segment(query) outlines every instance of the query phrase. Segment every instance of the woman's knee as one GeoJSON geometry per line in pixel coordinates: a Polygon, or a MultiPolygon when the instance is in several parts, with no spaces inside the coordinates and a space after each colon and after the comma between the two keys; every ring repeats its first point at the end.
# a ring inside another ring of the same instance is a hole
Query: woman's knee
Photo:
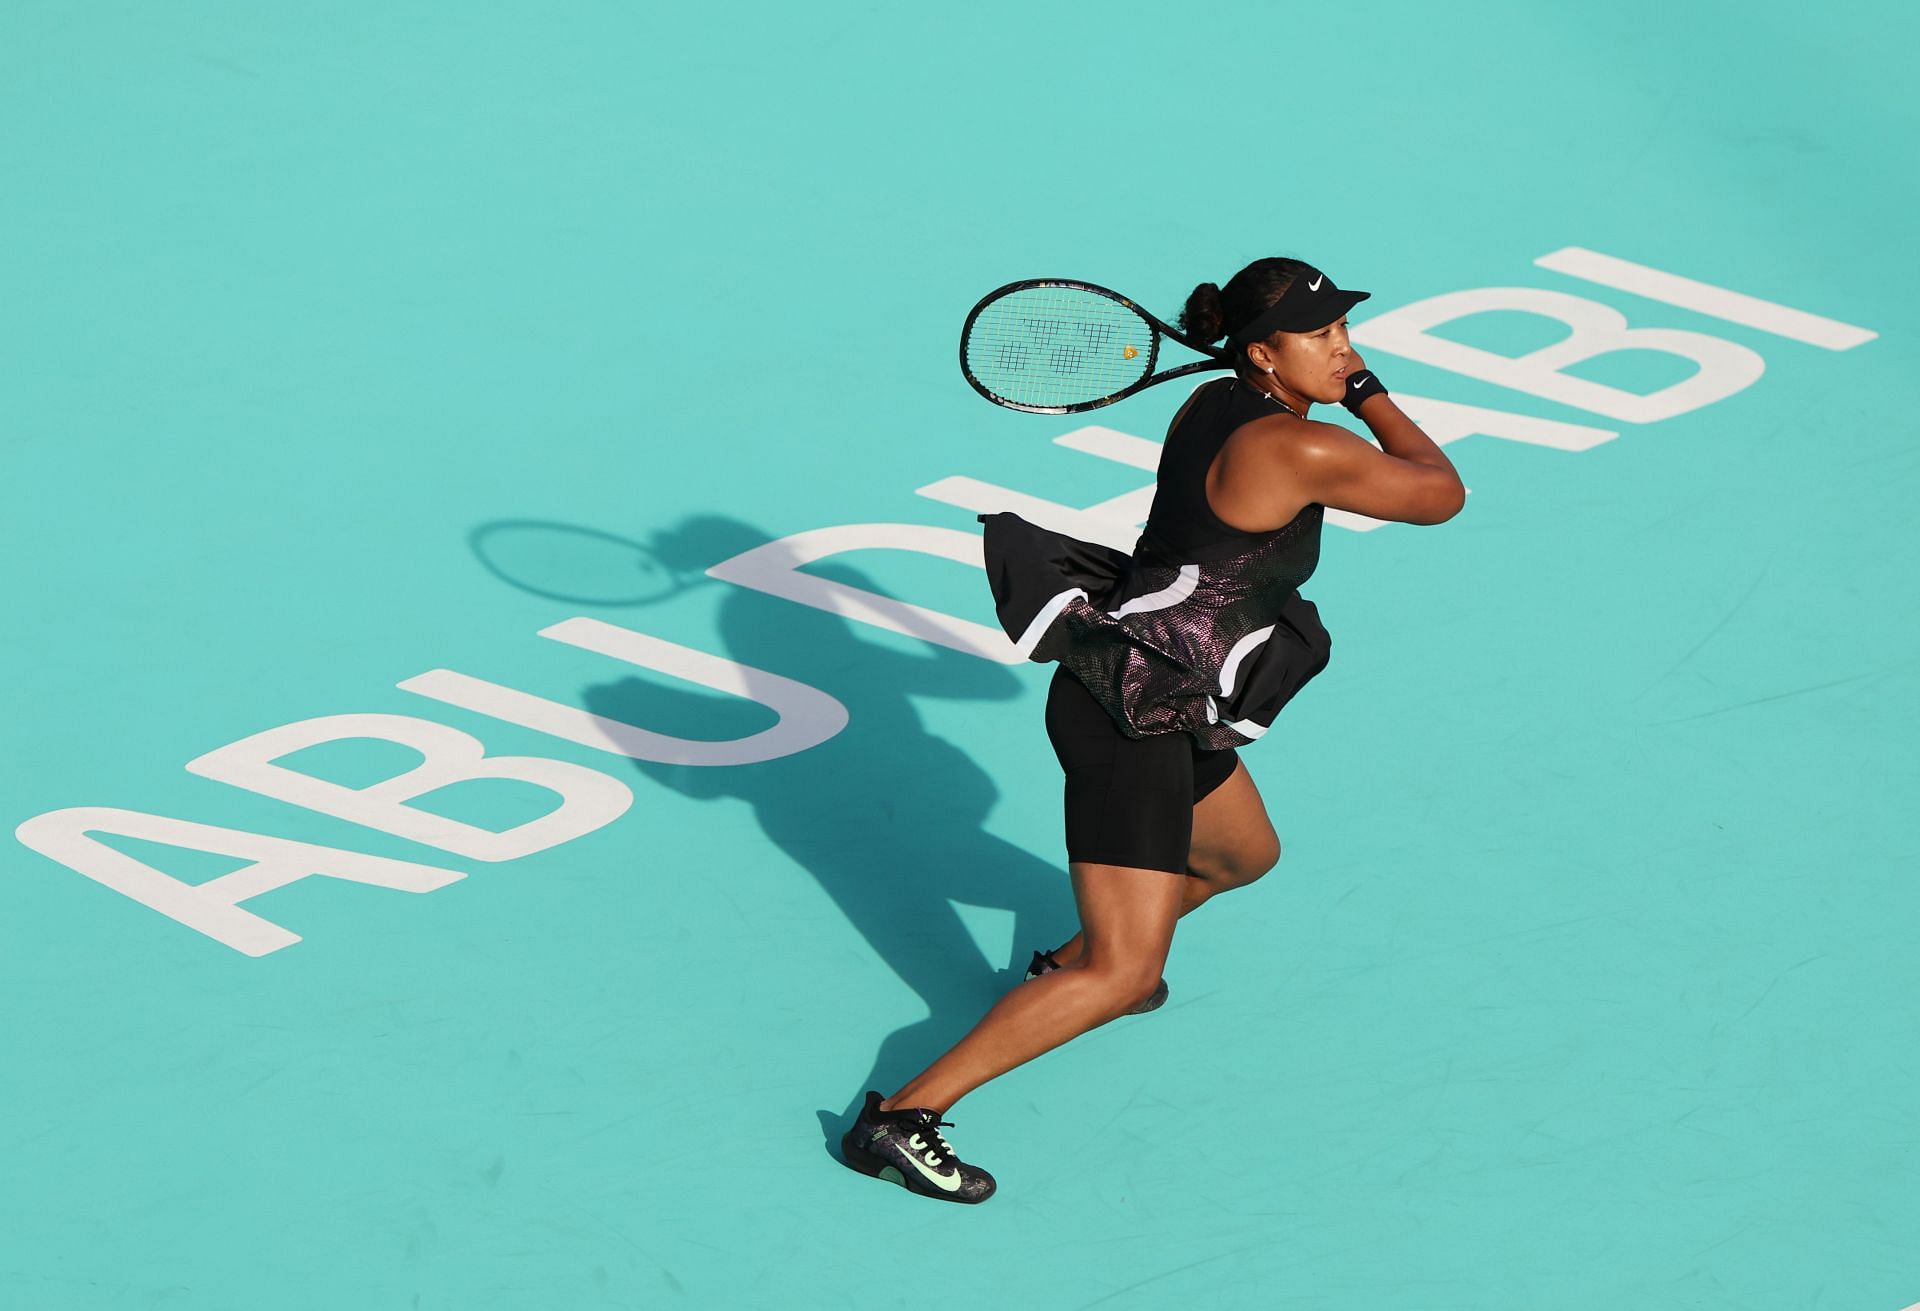
{"type": "Polygon", "coordinates": [[[1243,886],[1259,879],[1276,866],[1281,854],[1281,845],[1276,835],[1270,831],[1262,837],[1248,840],[1229,850],[1194,854],[1192,870],[1194,874],[1221,889],[1243,886]]]}
{"type": "Polygon", "coordinates": [[[1103,961],[1090,958],[1083,963],[1087,976],[1095,981],[1104,1009],[1118,1016],[1143,1001],[1157,989],[1162,976],[1164,959],[1135,958],[1130,960],[1103,961]]]}
{"type": "Polygon", "coordinates": [[[1282,849],[1277,835],[1269,831],[1264,840],[1254,845],[1248,856],[1248,864],[1252,879],[1256,879],[1271,871],[1278,864],[1282,849]]]}

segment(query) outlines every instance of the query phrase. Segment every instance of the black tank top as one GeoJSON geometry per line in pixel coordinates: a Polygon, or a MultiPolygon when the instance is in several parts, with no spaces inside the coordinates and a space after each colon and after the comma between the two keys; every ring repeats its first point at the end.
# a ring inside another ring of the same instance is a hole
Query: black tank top
{"type": "Polygon", "coordinates": [[[1206,478],[1216,457],[1232,433],[1245,424],[1283,411],[1276,401],[1236,377],[1202,385],[1166,439],[1157,475],[1157,487],[1146,526],[1135,552],[1136,557],[1170,561],[1197,561],[1241,554],[1283,537],[1287,545],[1275,562],[1292,587],[1303,585],[1317,566],[1324,506],[1309,503],[1288,525],[1265,533],[1247,533],[1223,522],[1212,510],[1206,491],[1206,478]]]}

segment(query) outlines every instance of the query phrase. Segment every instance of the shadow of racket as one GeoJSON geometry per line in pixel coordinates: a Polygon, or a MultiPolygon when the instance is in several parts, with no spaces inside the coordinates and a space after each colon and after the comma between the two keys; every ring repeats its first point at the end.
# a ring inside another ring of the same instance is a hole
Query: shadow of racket
{"type": "Polygon", "coordinates": [[[657,549],[642,541],[594,529],[554,521],[504,520],[480,525],[469,534],[469,547],[488,571],[511,586],[549,599],[606,607],[628,607],[654,604],[713,581],[702,572],[664,560],[657,549]]]}

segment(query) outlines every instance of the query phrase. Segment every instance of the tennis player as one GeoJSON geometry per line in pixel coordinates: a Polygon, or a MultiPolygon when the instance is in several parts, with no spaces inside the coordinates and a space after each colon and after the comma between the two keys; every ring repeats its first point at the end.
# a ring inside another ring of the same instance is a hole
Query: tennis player
{"type": "Polygon", "coordinates": [[[1349,342],[1346,313],[1371,293],[1339,289],[1321,270],[1291,258],[1260,258],[1221,286],[1203,282],[1187,299],[1179,326],[1197,342],[1225,342],[1234,373],[1198,388],[1169,425],[1149,519],[1132,555],[1042,529],[1010,513],[983,515],[986,560],[999,621],[1035,662],[1057,662],[1044,714],[1048,735],[1065,775],[1065,836],[1081,930],[1054,951],[1035,951],[1026,980],[999,999],[960,1041],[888,1098],[873,1090],[841,1143],[846,1164],[927,1197],[977,1204],[995,1191],[992,1175],[958,1158],[940,1131],[954,1102],[987,1081],[1119,1016],[1158,1008],[1169,993],[1162,974],[1177,920],[1219,894],[1252,883],[1277,864],[1281,844],[1237,749],[1263,736],[1284,704],[1327,665],[1331,644],[1314,605],[1297,591],[1316,569],[1326,508],[1415,524],[1442,524],[1461,510],[1466,492],[1450,460],[1395,403],[1349,342]],[[1306,415],[1313,404],[1341,403],[1367,426],[1380,445],[1306,415]]]}

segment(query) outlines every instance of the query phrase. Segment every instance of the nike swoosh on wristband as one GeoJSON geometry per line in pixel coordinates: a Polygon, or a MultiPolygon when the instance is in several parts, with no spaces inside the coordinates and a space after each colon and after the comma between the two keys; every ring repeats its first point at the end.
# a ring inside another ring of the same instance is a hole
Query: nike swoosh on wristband
{"type": "Polygon", "coordinates": [[[1318,291],[1320,283],[1323,280],[1324,274],[1309,284],[1309,291],[1318,291]]]}

